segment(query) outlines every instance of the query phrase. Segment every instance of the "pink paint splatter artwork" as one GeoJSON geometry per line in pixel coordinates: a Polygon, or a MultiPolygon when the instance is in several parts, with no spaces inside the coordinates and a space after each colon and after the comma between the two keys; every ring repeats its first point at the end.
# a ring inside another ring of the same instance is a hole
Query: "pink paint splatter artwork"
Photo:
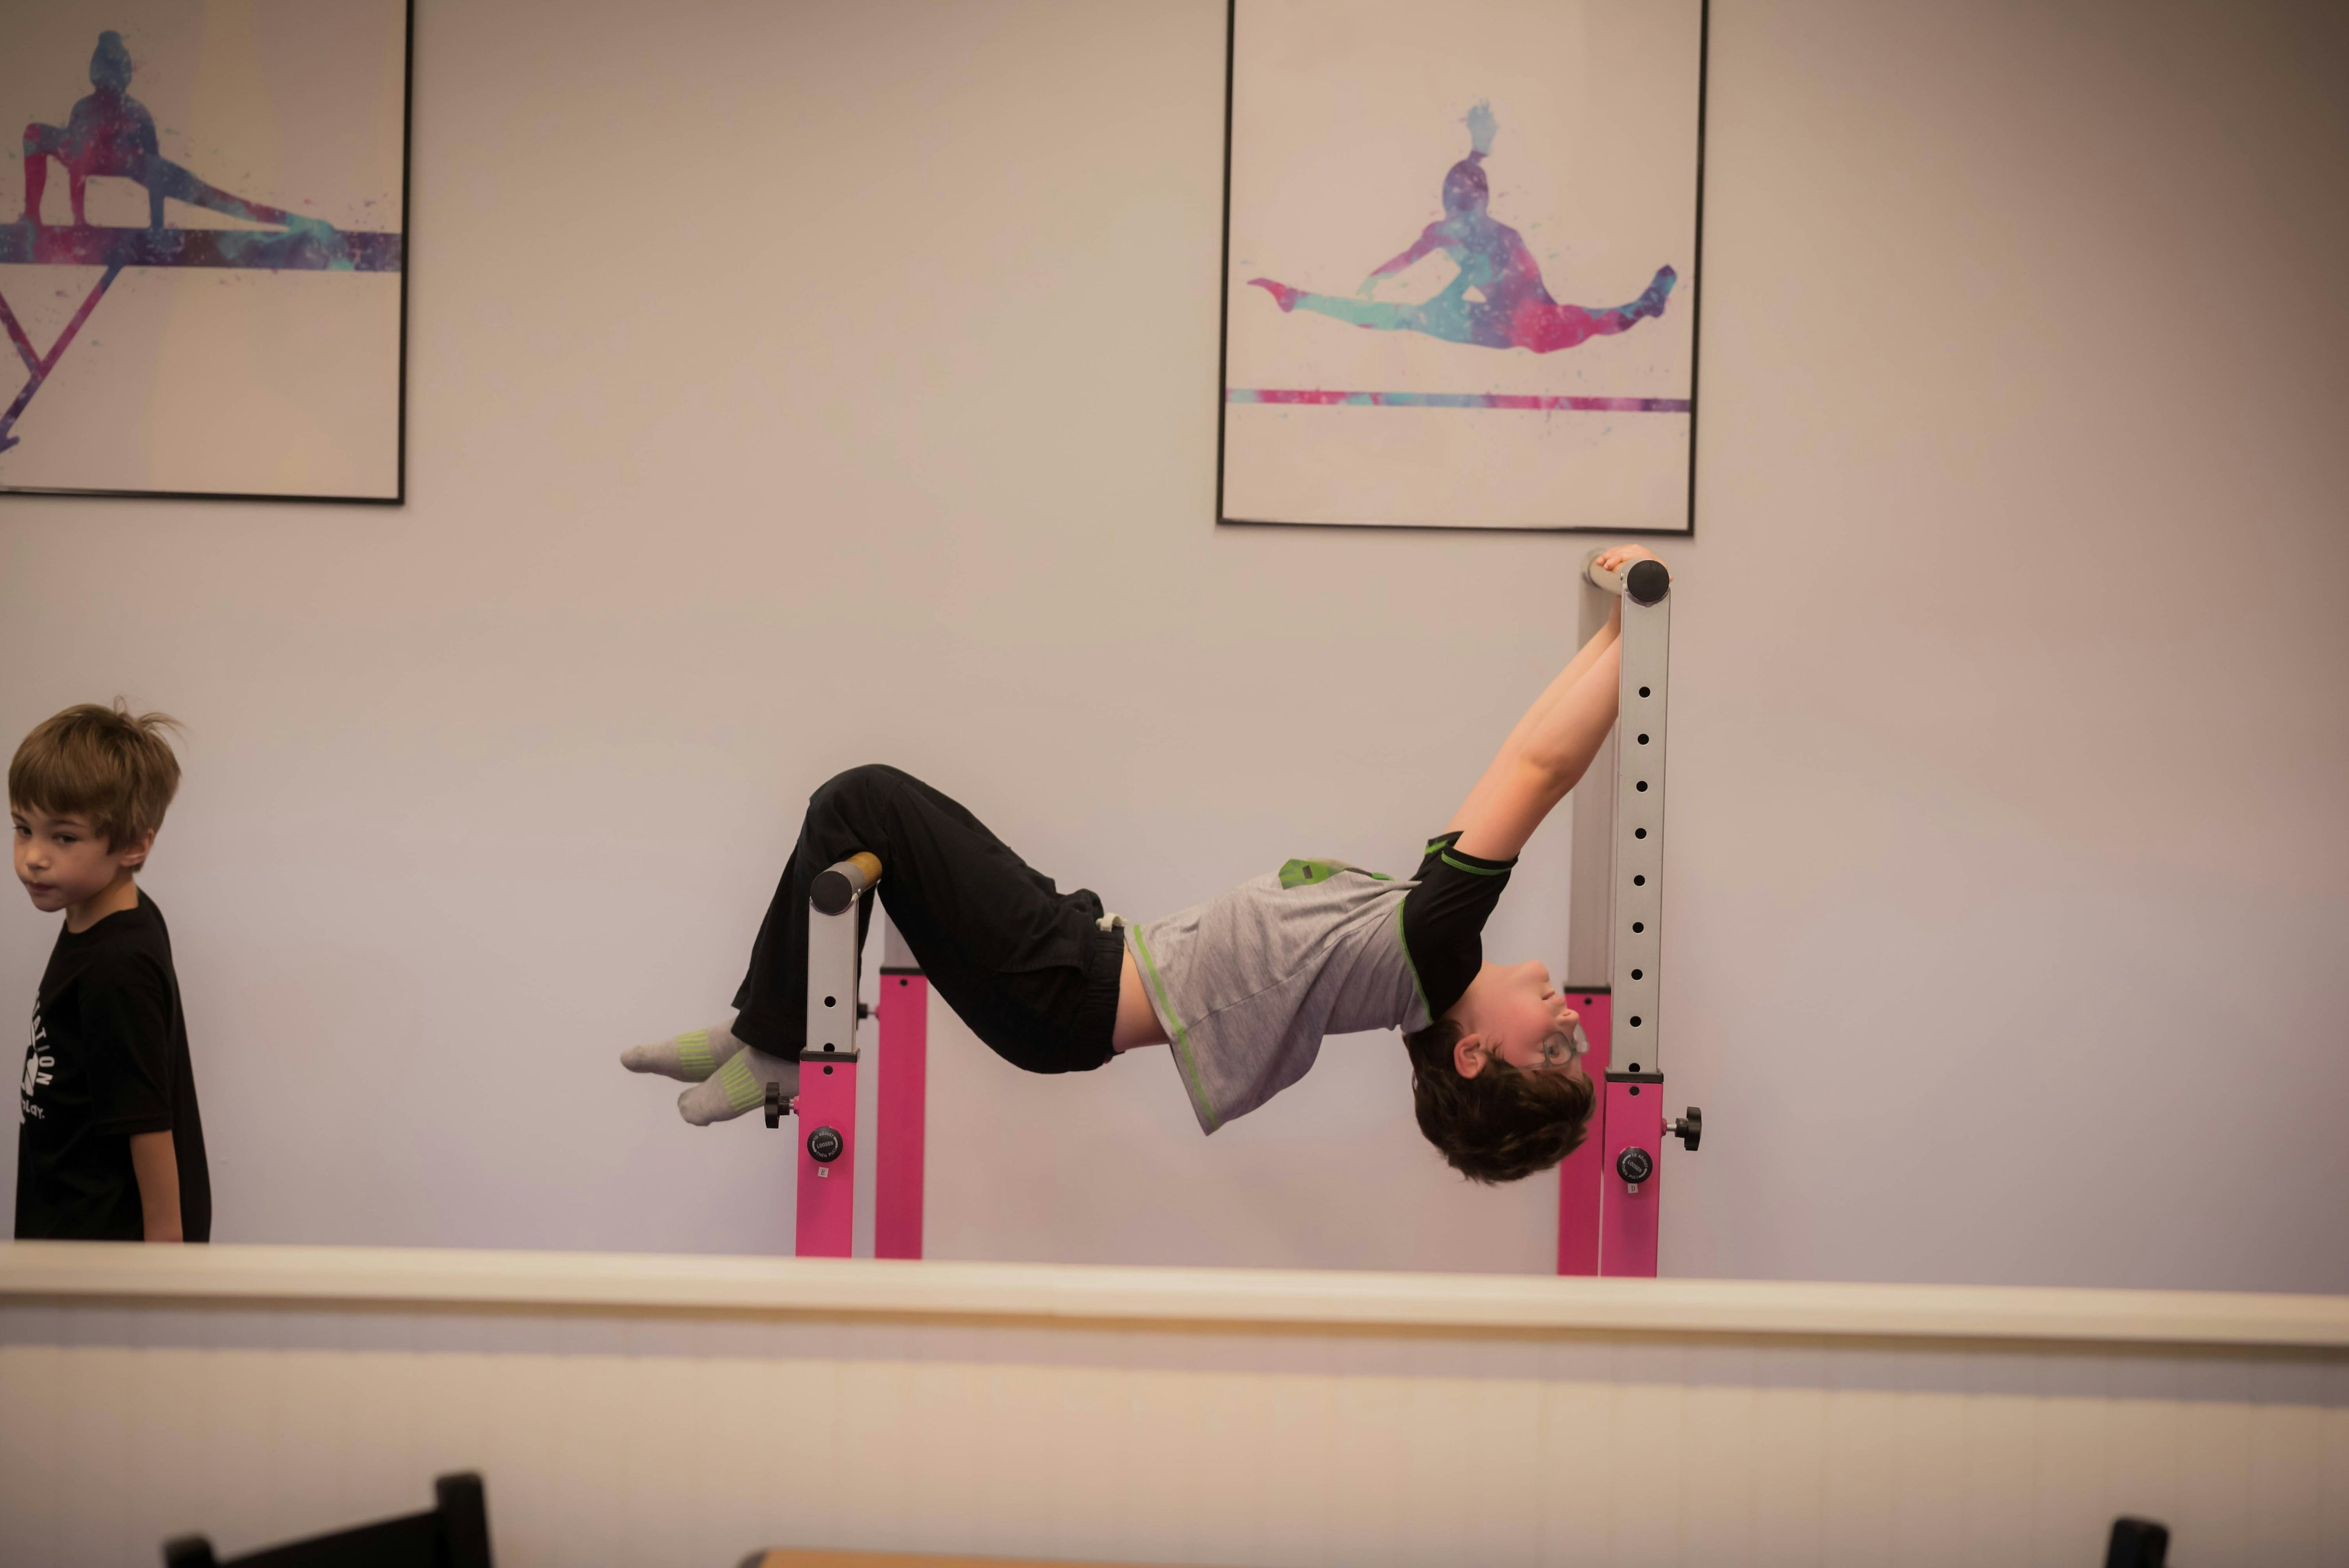
{"type": "Polygon", "coordinates": [[[1367,329],[1415,332],[1464,345],[1547,354],[1576,347],[1594,337],[1617,334],[1663,313],[1678,275],[1670,265],[1659,267],[1642,293],[1625,305],[1599,308],[1560,303],[1550,296],[1536,260],[1517,231],[1490,216],[1488,181],[1484,167],[1498,128],[1488,104],[1479,103],[1468,114],[1472,151],[1448,171],[1442,188],[1444,217],[1427,225],[1414,244],[1372,270],[1353,297],[1319,294],[1261,276],[1249,281],[1268,293],[1284,312],[1305,311],[1367,329]],[[1381,282],[1440,252],[1459,268],[1452,282],[1436,296],[1419,304],[1381,303],[1373,297],[1381,282]]]}

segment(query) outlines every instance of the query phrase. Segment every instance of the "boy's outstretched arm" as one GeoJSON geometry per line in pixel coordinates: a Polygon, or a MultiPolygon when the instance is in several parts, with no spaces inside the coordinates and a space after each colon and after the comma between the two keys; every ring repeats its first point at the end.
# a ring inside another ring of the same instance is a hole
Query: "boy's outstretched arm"
{"type": "MultiPolygon", "coordinates": [[[[1461,833],[1457,846],[1463,854],[1504,861],[1515,857],[1539,825],[1581,778],[1615,722],[1619,677],[1619,603],[1605,626],[1581,649],[1516,723],[1449,826],[1461,833]]],[[[1599,562],[1610,569],[1651,555],[1643,549],[1628,545],[1603,553],[1599,562]]]]}
{"type": "Polygon", "coordinates": [[[1605,624],[1581,649],[1522,715],[1447,826],[1447,831],[1462,830],[1479,815],[1499,784],[1511,774],[1523,753],[1527,739],[1617,639],[1619,632],[1619,602],[1605,624]]]}

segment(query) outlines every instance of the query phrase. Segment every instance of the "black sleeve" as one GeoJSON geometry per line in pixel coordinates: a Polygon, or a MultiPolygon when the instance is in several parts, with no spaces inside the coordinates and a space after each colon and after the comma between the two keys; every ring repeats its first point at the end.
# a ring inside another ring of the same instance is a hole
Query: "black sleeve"
{"type": "Polygon", "coordinates": [[[80,1034],[90,1068],[92,1099],[90,1125],[98,1131],[126,1136],[172,1129],[174,1123],[171,1091],[172,1060],[168,995],[161,988],[139,979],[88,975],[77,986],[80,1002],[80,1034]]]}
{"type": "Polygon", "coordinates": [[[1459,835],[1456,831],[1432,841],[1415,876],[1417,885],[1406,895],[1402,916],[1403,941],[1432,1018],[1439,1017],[1460,1000],[1482,965],[1481,929],[1497,903],[1516,861],[1498,862],[1463,854],[1453,847],[1459,835]]]}

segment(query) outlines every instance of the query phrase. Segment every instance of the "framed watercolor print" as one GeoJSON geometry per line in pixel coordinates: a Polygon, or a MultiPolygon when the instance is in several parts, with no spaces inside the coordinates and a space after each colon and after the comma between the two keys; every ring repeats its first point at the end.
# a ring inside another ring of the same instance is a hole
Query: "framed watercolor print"
{"type": "Polygon", "coordinates": [[[1449,0],[1434,8],[1401,0],[1232,0],[1230,25],[1219,520],[1235,523],[1688,533],[1692,528],[1705,0],[1449,0]]]}
{"type": "Polygon", "coordinates": [[[410,0],[43,0],[12,13],[0,58],[0,119],[25,130],[20,157],[0,157],[0,491],[397,502],[403,498],[405,244],[410,0]]]}

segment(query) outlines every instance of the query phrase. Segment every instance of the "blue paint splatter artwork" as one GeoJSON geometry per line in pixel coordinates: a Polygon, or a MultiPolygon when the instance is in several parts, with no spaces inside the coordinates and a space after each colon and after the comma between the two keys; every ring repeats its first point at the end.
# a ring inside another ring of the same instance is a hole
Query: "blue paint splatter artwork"
{"type": "Polygon", "coordinates": [[[1488,348],[1524,348],[1542,355],[1576,347],[1593,337],[1619,333],[1664,312],[1678,274],[1671,265],[1661,265],[1638,297],[1613,307],[1593,308],[1557,302],[1547,290],[1538,264],[1517,231],[1490,215],[1490,185],[1484,167],[1498,127],[1489,104],[1480,102],[1470,110],[1471,151],[1449,169],[1441,186],[1444,217],[1428,224],[1412,245],[1371,271],[1354,298],[1314,293],[1261,276],[1248,281],[1272,296],[1283,312],[1303,310],[1368,329],[1417,332],[1448,341],[1488,348]],[[1380,284],[1437,253],[1450,258],[1458,269],[1450,284],[1433,298],[1421,303],[1384,303],[1371,298],[1380,284]]]}

